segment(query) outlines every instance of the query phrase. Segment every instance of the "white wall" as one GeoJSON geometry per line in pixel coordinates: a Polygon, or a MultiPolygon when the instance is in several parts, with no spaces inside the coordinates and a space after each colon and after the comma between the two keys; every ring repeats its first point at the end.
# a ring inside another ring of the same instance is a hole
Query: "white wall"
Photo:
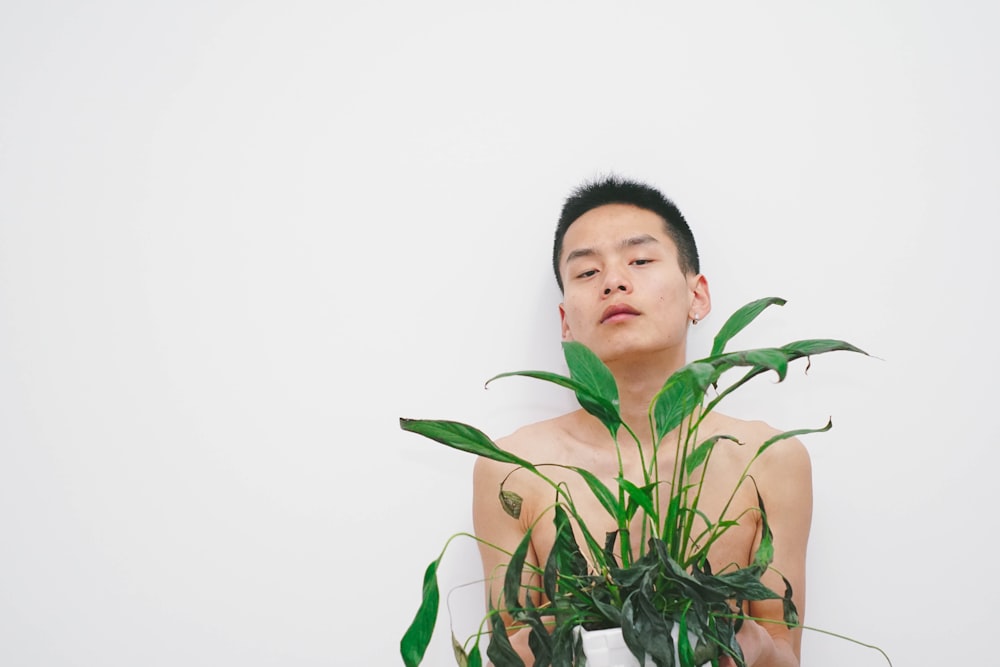
{"type": "MultiPolygon", "coordinates": [[[[529,368],[561,370],[549,240],[562,198],[581,180],[610,170],[651,181],[675,199],[695,227],[715,300],[714,314],[693,332],[691,355],[704,354],[724,316],[750,299],[777,294],[790,300],[735,343],[748,346],[814,336],[845,337],[880,358],[824,357],[780,386],[766,379],[729,411],[790,428],[835,421],[834,431],[806,438],[815,463],[816,514],[810,559],[808,622],[884,647],[897,665],[970,664],[991,653],[991,537],[998,440],[994,423],[998,361],[993,348],[1000,151],[996,4],[984,2],[663,2],[363,3],[297,2],[6,2],[0,10],[0,661],[5,665],[396,665],[398,639],[417,607],[421,574],[452,532],[469,529],[469,458],[398,430],[398,416],[460,418],[500,437],[518,424],[570,409],[567,395],[518,377],[481,389],[494,373],[529,368]]],[[[884,665],[875,651],[809,633],[803,653],[810,667],[884,665]]],[[[475,547],[460,539],[444,559],[443,585],[450,589],[479,576],[475,547]]],[[[453,593],[457,632],[474,629],[481,589],[473,585],[453,593]]],[[[445,625],[425,664],[451,664],[445,625]]]]}

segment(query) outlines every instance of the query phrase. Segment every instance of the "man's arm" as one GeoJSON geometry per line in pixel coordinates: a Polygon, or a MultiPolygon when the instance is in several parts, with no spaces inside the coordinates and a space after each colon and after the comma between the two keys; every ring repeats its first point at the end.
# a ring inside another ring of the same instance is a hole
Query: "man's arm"
{"type": "MultiPolygon", "coordinates": [[[[513,518],[504,511],[499,499],[500,484],[515,467],[487,459],[481,458],[476,461],[473,480],[473,518],[475,534],[481,541],[479,547],[486,584],[486,594],[493,607],[500,609],[505,624],[510,624],[511,616],[502,610],[505,605],[501,594],[509,556],[521,542],[527,530],[526,515],[519,519],[513,518]]],[[[527,643],[528,629],[510,635],[512,646],[526,664],[532,664],[533,657],[527,643]]],[[[524,584],[540,586],[540,579],[528,572],[537,564],[537,557],[533,548],[530,544],[525,562],[524,584]]],[[[516,474],[508,480],[506,489],[519,491],[513,483],[516,474]]]]}
{"type": "MultiPolygon", "coordinates": [[[[784,576],[792,586],[794,603],[802,622],[805,611],[805,572],[806,552],[812,516],[812,473],[808,452],[799,440],[791,439],[776,444],[755,463],[753,473],[763,500],[769,526],[774,537],[774,557],[772,568],[762,578],[763,583],[781,595],[785,592],[784,576]]],[[[801,647],[801,629],[790,629],[783,624],[783,604],[780,599],[750,602],[748,610],[750,616],[767,619],[771,622],[747,622],[737,636],[749,667],[799,667],[801,647]]]]}

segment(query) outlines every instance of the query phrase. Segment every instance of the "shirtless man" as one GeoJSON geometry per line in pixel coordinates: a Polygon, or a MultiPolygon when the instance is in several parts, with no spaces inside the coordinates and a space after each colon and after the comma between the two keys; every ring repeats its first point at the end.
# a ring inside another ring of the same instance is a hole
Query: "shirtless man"
{"type": "MultiPolygon", "coordinates": [[[[619,388],[621,417],[644,439],[645,461],[650,461],[651,439],[646,428],[648,404],[671,374],[686,363],[687,326],[708,316],[711,306],[708,282],[700,273],[696,244],[682,215],[660,192],[646,185],[612,177],[582,186],[565,203],[555,237],[554,268],[564,299],[559,308],[563,341],[578,341],[593,351],[611,370],[619,388]]],[[[773,566],[790,581],[800,618],[805,610],[805,564],[812,505],[811,470],[808,453],[800,442],[792,438],[766,450],[750,469],[764,502],[774,538],[773,566]]],[[[521,428],[498,442],[502,448],[531,461],[583,466],[598,475],[609,488],[616,488],[617,462],[612,438],[598,419],[581,409],[521,428]]],[[[513,467],[481,457],[475,464],[473,514],[477,536],[512,552],[534,522],[553,500],[552,488],[525,470],[514,472],[503,487],[524,498],[519,520],[506,515],[496,497],[501,483],[513,467]]],[[[722,440],[715,449],[700,503],[707,516],[718,517],[740,475],[760,444],[778,431],[763,423],[739,420],[712,412],[699,429],[700,439],[719,432],[735,436],[745,443],[742,447],[722,440]]],[[[736,637],[749,667],[797,667],[800,659],[800,630],[791,630],[782,624],[746,621],[736,637]]],[[[751,563],[760,535],[759,514],[750,511],[712,547],[709,558],[714,572],[751,563]]],[[[550,466],[545,473],[566,485],[595,536],[617,528],[577,474],[550,466]]],[[[550,513],[534,526],[527,561],[545,564],[555,533],[550,513]]],[[[480,546],[488,594],[496,603],[506,557],[495,549],[480,546]]],[[[754,485],[744,483],[726,518],[736,518],[745,508],[758,507],[754,485]]],[[[749,616],[781,620],[783,613],[780,599],[749,603],[749,616]]],[[[624,446],[622,454],[626,479],[642,479],[638,449],[624,446]]],[[[511,643],[528,666],[534,661],[527,643],[527,629],[513,633],[511,643]]],[[[673,447],[662,447],[659,454],[660,478],[671,479],[673,447]]],[[[769,570],[762,582],[781,594],[785,589],[780,576],[769,570]]],[[[633,548],[638,552],[640,530],[632,530],[633,548]]],[[[632,441],[623,431],[621,442],[632,441]]]]}

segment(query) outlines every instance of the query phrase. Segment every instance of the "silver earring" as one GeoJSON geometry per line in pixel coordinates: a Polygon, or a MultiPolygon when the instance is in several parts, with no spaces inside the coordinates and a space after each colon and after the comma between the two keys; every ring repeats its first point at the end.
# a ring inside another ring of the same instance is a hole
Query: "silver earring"
{"type": "Polygon", "coordinates": [[[692,319],[692,323],[693,325],[697,325],[699,322],[699,317],[696,315],[694,315],[692,319]]]}

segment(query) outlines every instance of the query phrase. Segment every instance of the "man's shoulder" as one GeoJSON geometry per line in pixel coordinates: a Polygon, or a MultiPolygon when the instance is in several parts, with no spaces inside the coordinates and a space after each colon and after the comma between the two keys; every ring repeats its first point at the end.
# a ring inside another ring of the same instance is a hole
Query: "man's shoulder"
{"type": "MultiPolygon", "coordinates": [[[[573,417],[572,412],[552,418],[524,425],[496,440],[497,446],[501,449],[533,463],[537,463],[551,460],[571,436],[573,417]]],[[[477,462],[477,466],[484,467],[496,466],[509,467],[509,464],[498,463],[481,457],[477,462]]]]}
{"type": "Polygon", "coordinates": [[[497,441],[510,447],[535,446],[539,440],[547,440],[552,438],[564,436],[570,431],[573,413],[569,413],[524,425],[497,441]]]}
{"type": "Polygon", "coordinates": [[[797,438],[792,436],[782,437],[784,432],[768,423],[760,420],[746,420],[718,413],[713,413],[712,431],[733,436],[741,442],[744,456],[753,457],[767,444],[766,450],[760,452],[759,461],[761,465],[783,467],[787,465],[797,466],[808,465],[809,455],[803,443],[797,438]]]}

